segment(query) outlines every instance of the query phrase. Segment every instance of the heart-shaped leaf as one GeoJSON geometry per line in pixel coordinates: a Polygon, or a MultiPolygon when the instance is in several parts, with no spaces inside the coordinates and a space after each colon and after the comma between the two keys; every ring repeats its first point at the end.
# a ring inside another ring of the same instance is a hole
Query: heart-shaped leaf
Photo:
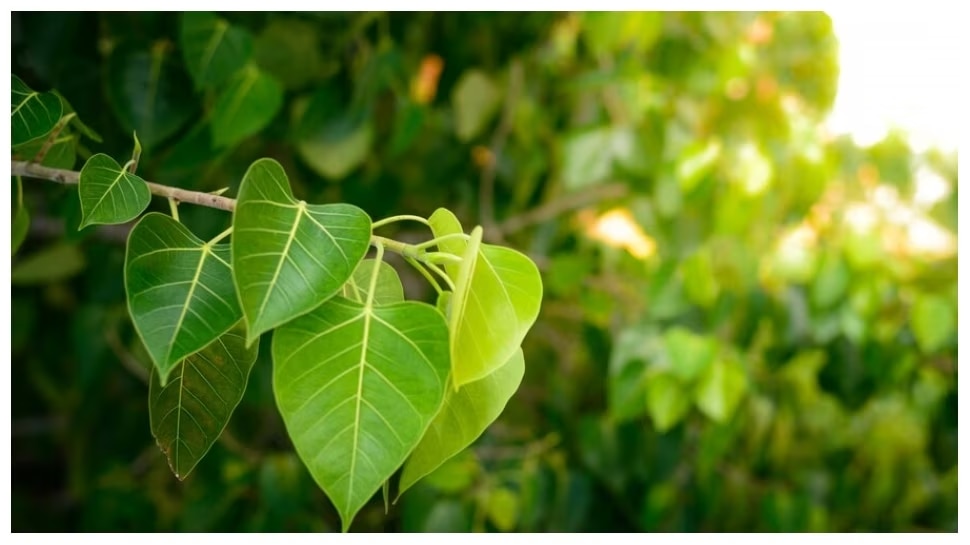
{"type": "MultiPolygon", "coordinates": [[[[378,275],[375,286],[373,301],[375,305],[386,305],[404,301],[403,286],[397,272],[391,265],[382,261],[379,265],[378,275]]],[[[351,300],[361,303],[365,302],[368,296],[371,277],[374,267],[374,259],[365,259],[359,263],[352,276],[343,286],[341,295],[351,300]]]]}
{"type": "Polygon", "coordinates": [[[182,14],[179,43],[182,50],[186,66],[195,83],[196,89],[211,88],[223,83],[235,72],[244,66],[250,58],[253,50],[253,41],[247,30],[231,25],[225,20],[210,12],[186,12],[182,14]]]}
{"type": "Polygon", "coordinates": [[[179,361],[205,348],[231,328],[242,316],[232,279],[229,244],[210,244],[196,237],[185,226],[165,214],[149,213],[140,220],[129,235],[126,258],[125,279],[129,311],[135,326],[154,363],[162,385],[166,385],[168,375],[179,361]]]}
{"type": "Polygon", "coordinates": [[[416,482],[439,467],[446,461],[472,444],[501,413],[521,382],[525,368],[522,350],[518,349],[510,360],[494,372],[482,379],[469,383],[456,392],[449,388],[442,407],[404,466],[399,484],[398,497],[416,482]]]}
{"type": "Polygon", "coordinates": [[[115,224],[130,221],[143,212],[148,205],[151,197],[149,189],[144,180],[122,168],[117,162],[108,155],[99,153],[89,158],[81,170],[78,185],[82,215],[79,230],[91,224],[115,224]]]}
{"type": "Polygon", "coordinates": [[[282,106],[283,98],[283,89],[280,83],[272,76],[261,71],[253,65],[249,65],[229,80],[226,89],[217,99],[211,111],[213,144],[218,148],[231,146],[263,129],[273,118],[282,106]]]}
{"type": "Polygon", "coordinates": [[[260,159],[251,165],[241,184],[233,219],[232,256],[233,273],[248,330],[247,335],[249,344],[261,334],[315,308],[339,291],[352,274],[368,249],[371,232],[370,217],[359,208],[346,204],[311,205],[293,198],[286,175],[279,163],[271,159],[260,159]]]}
{"type": "Polygon", "coordinates": [[[62,105],[60,99],[52,92],[39,93],[32,90],[16,75],[12,75],[11,106],[11,145],[16,146],[48,134],[60,120],[62,113],[62,105]]]}
{"type": "Polygon", "coordinates": [[[421,302],[403,302],[385,306],[374,306],[372,296],[362,304],[335,296],[315,310],[278,328],[273,335],[274,388],[277,403],[295,448],[312,475],[337,508],[345,531],[358,511],[405,460],[422,436],[441,405],[448,373],[448,329],[439,311],[421,302]]]}
{"type": "Polygon", "coordinates": [[[249,375],[258,353],[258,344],[246,349],[243,334],[234,330],[226,333],[199,352],[187,358],[173,370],[168,386],[162,386],[157,373],[153,373],[149,391],[149,411],[152,433],[159,447],[168,459],[170,466],[177,479],[184,480],[221,434],[245,391],[249,375]]]}
{"type": "MultiPolygon", "coordinates": [[[[535,264],[527,256],[508,248],[481,243],[482,229],[476,226],[467,243],[457,239],[457,244],[464,244],[462,261],[455,279],[455,291],[449,313],[449,326],[452,333],[451,352],[453,383],[456,388],[485,377],[500,367],[511,358],[538,316],[542,294],[541,276],[535,264]]],[[[430,225],[436,237],[449,233],[438,232],[438,228],[454,230],[454,222],[443,217],[430,225]]],[[[456,245],[447,241],[438,246],[456,250],[456,245]]]]}
{"type": "Polygon", "coordinates": [[[332,180],[341,179],[363,163],[371,149],[374,133],[372,117],[367,111],[354,108],[338,98],[337,93],[325,86],[310,97],[303,108],[296,102],[293,109],[297,149],[302,159],[320,175],[332,180]]]}

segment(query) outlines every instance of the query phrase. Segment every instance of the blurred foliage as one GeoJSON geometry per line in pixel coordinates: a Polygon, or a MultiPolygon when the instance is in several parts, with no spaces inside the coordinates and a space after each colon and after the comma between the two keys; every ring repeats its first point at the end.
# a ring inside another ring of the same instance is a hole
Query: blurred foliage
{"type": "MultiPolygon", "coordinates": [[[[138,173],[151,181],[206,191],[235,187],[251,161],[268,155],[282,162],[300,199],[358,204],[374,217],[454,209],[465,224],[483,223],[487,238],[525,250],[540,264],[547,289],[542,312],[524,347],[528,364],[522,386],[500,418],[475,445],[410,490],[387,514],[378,496],[359,514],[352,530],[427,531],[955,531],[957,526],[956,154],[912,152],[901,133],[868,148],[826,134],[822,122],[837,93],[837,44],[829,17],[818,13],[514,13],[246,13],[214,15],[119,13],[13,13],[13,69],[31,88],[59,90],[104,142],[57,159],[75,168],[94,151],[125,157],[134,128],[145,147],[138,173]],[[214,34],[221,38],[207,63],[198,52],[214,34]]],[[[16,531],[318,531],[339,529],[336,513],[296,458],[273,400],[267,349],[259,355],[247,391],[225,434],[184,483],[172,476],[148,429],[146,358],[127,316],[122,283],[125,232],[100,226],[74,231],[81,217],[76,190],[27,180],[22,191],[31,226],[12,266],[12,528],[16,531]]],[[[181,219],[203,238],[221,232],[230,219],[222,212],[183,205],[181,219]]],[[[430,300],[419,281],[404,276],[409,295],[430,300]]]]}

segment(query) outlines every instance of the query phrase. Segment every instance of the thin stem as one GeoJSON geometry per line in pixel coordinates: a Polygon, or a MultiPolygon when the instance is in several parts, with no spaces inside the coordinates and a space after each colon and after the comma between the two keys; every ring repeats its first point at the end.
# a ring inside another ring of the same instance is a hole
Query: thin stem
{"type": "Polygon", "coordinates": [[[458,239],[466,241],[469,239],[469,235],[462,233],[450,233],[430,240],[428,241],[413,245],[417,250],[423,250],[429,247],[439,245],[443,241],[455,239],[458,239]]]}
{"type": "Polygon", "coordinates": [[[425,252],[423,256],[426,263],[440,264],[446,263],[459,264],[462,262],[462,258],[453,254],[442,252],[425,252]]]}
{"type": "Polygon", "coordinates": [[[427,219],[420,216],[412,215],[399,215],[393,216],[372,223],[372,230],[395,222],[409,220],[418,222],[430,227],[430,224],[427,219]]]}
{"type": "Polygon", "coordinates": [[[212,239],[206,244],[213,246],[226,237],[230,235],[233,231],[233,227],[231,226],[225,230],[212,239]]]}
{"type": "Polygon", "coordinates": [[[439,267],[436,264],[428,262],[424,262],[424,265],[437,274],[442,278],[451,290],[453,292],[456,290],[455,285],[447,274],[439,267]]]}
{"type": "Polygon", "coordinates": [[[172,217],[175,221],[180,222],[178,210],[178,202],[176,199],[169,197],[168,200],[170,207],[172,217]]]}
{"type": "Polygon", "coordinates": [[[16,176],[17,196],[17,208],[19,209],[23,207],[23,199],[22,180],[20,176],[16,176]]]}
{"type": "Polygon", "coordinates": [[[439,295],[442,293],[442,289],[436,280],[420,262],[413,258],[404,255],[404,260],[417,270],[434,288],[439,295]]]}
{"type": "Polygon", "coordinates": [[[416,249],[413,245],[384,237],[375,235],[371,235],[371,245],[380,245],[405,257],[412,257],[420,259],[422,252],[416,249]]]}
{"type": "MultiPolygon", "coordinates": [[[[174,198],[181,202],[193,204],[232,212],[235,208],[235,199],[212,194],[186,190],[150,182],[146,182],[151,194],[167,198],[174,198]]],[[[11,161],[11,176],[24,176],[51,181],[67,185],[74,185],[78,184],[80,173],[76,171],[47,167],[36,163],[21,161],[11,161]]]]}
{"type": "Polygon", "coordinates": [[[373,306],[373,301],[375,296],[377,280],[379,275],[380,266],[383,259],[384,252],[384,248],[381,244],[376,247],[376,252],[374,268],[370,279],[366,305],[369,308],[373,306]]]}

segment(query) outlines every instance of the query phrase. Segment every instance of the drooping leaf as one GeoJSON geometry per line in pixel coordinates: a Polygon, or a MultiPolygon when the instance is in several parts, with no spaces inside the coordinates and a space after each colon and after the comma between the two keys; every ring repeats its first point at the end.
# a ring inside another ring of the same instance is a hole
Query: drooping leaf
{"type": "Polygon", "coordinates": [[[243,318],[232,279],[229,244],[212,244],[201,240],[180,223],[169,216],[158,213],[149,213],[142,218],[132,230],[128,239],[125,269],[125,284],[129,311],[136,329],[155,365],[161,384],[166,386],[169,373],[179,362],[209,345],[243,318]]]}
{"type": "Polygon", "coordinates": [[[680,421],[687,413],[690,407],[690,395],[683,387],[681,382],[673,375],[668,372],[661,372],[648,375],[646,383],[646,405],[648,413],[658,431],[664,432],[670,429],[680,421]]]}
{"type": "Polygon", "coordinates": [[[109,102],[123,127],[128,132],[137,132],[145,149],[152,150],[161,142],[179,130],[195,114],[196,102],[193,97],[191,83],[179,66],[170,45],[159,41],[148,51],[136,49],[123,45],[116,47],[109,58],[107,69],[107,93],[109,102]]]}
{"type": "Polygon", "coordinates": [[[310,98],[304,109],[294,107],[294,113],[298,113],[297,130],[297,149],[302,159],[319,174],[331,180],[341,179],[362,164],[370,152],[374,134],[372,118],[366,111],[350,108],[339,100],[335,93],[328,88],[322,88],[310,98]]]}
{"type": "Polygon", "coordinates": [[[41,93],[31,90],[17,75],[12,75],[11,104],[11,145],[16,146],[48,134],[60,120],[62,113],[62,106],[58,97],[52,92],[41,93]]]}
{"type": "Polygon", "coordinates": [[[452,106],[454,110],[456,135],[463,141],[469,141],[477,136],[496,113],[500,105],[501,91],[486,73],[480,70],[474,69],[465,72],[459,80],[452,95],[452,106]]]}
{"type": "MultiPolygon", "coordinates": [[[[403,286],[396,270],[389,264],[382,261],[379,266],[378,275],[376,282],[373,301],[375,305],[386,305],[405,301],[403,286]]],[[[348,299],[362,303],[367,300],[372,272],[374,268],[374,259],[364,259],[359,263],[350,279],[342,286],[341,295],[348,299]]]]}
{"type": "Polygon", "coordinates": [[[221,84],[249,61],[253,48],[252,37],[245,29],[232,25],[225,20],[210,12],[186,12],[182,14],[179,42],[185,61],[186,66],[195,83],[195,89],[212,88],[221,84]]]}
{"type": "Polygon", "coordinates": [[[121,167],[114,159],[107,155],[99,153],[88,159],[81,171],[78,187],[82,216],[78,230],[93,224],[115,224],[130,221],[142,213],[149,204],[151,196],[148,186],[143,179],[121,167]]]}
{"type": "Polygon", "coordinates": [[[11,268],[11,282],[16,285],[35,285],[52,283],[69,278],[83,270],[86,265],[84,255],[74,244],[58,243],[26,256],[11,268]]]}
{"type": "Polygon", "coordinates": [[[273,334],[274,392],[288,432],[302,461],[339,511],[345,531],[356,514],[403,462],[419,441],[442,403],[448,371],[448,329],[439,311],[423,303],[405,302],[376,307],[372,298],[362,304],[336,296],[314,310],[278,328],[273,334]]]}
{"type": "Polygon", "coordinates": [[[149,411],[152,433],[159,447],[166,456],[177,479],[184,480],[221,434],[245,392],[249,375],[258,353],[258,344],[246,349],[242,332],[233,330],[222,335],[201,351],[191,355],[174,368],[167,386],[161,386],[157,372],[152,373],[149,394],[149,411]]]}
{"type": "Polygon", "coordinates": [[[449,387],[442,407],[404,466],[398,489],[399,496],[419,480],[439,467],[446,461],[472,444],[501,413],[521,382],[525,368],[522,350],[518,349],[507,363],[486,377],[467,384],[456,392],[449,387]]]}
{"type": "Polygon", "coordinates": [[[271,159],[260,159],[251,165],[242,181],[233,218],[232,255],[232,269],[247,327],[247,338],[250,343],[261,334],[315,308],[339,291],[352,274],[368,249],[371,232],[370,217],[357,207],[346,204],[311,205],[293,198],[286,175],[279,163],[271,159]]]}
{"type": "Polygon", "coordinates": [[[213,143],[217,148],[231,146],[263,129],[273,118],[282,106],[283,98],[283,88],[274,77],[261,71],[253,65],[248,65],[245,69],[238,71],[228,82],[225,89],[216,100],[211,113],[213,143]]]}
{"type": "Polygon", "coordinates": [[[700,378],[695,395],[695,403],[699,410],[713,420],[720,422],[725,422],[733,415],[747,388],[747,379],[743,369],[735,361],[717,360],[708,368],[706,373],[700,378]]]}
{"type": "Polygon", "coordinates": [[[526,256],[512,249],[480,243],[482,232],[481,227],[475,227],[464,251],[461,265],[455,283],[456,288],[450,308],[449,327],[452,333],[451,355],[454,387],[458,388],[489,375],[508,361],[519,347],[538,315],[542,296],[542,281],[536,265],[526,256]]]}

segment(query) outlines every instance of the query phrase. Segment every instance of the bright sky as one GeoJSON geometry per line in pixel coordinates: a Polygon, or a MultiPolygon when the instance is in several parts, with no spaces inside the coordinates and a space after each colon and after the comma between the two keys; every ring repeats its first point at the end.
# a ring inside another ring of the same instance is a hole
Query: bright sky
{"type": "Polygon", "coordinates": [[[943,10],[931,2],[928,6],[913,4],[901,9],[897,4],[888,9],[876,4],[826,10],[832,19],[840,45],[841,72],[836,103],[830,118],[830,128],[837,133],[850,133],[862,145],[877,142],[891,126],[903,128],[912,136],[915,149],[935,144],[946,149],[957,149],[961,118],[960,85],[968,58],[961,55],[960,32],[967,33],[966,18],[951,9],[943,10]]]}

